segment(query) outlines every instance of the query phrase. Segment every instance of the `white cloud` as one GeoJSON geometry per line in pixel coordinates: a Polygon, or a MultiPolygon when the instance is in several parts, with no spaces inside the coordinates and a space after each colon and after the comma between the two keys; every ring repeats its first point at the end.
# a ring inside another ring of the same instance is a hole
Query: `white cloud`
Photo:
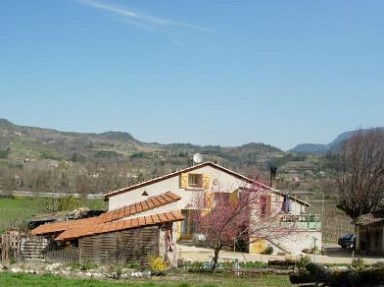
{"type": "Polygon", "coordinates": [[[160,18],[139,13],[133,11],[126,8],[120,7],[115,5],[107,4],[92,0],[80,0],[80,3],[87,5],[94,8],[110,12],[121,16],[130,21],[135,21],[139,26],[166,27],[182,28],[187,29],[202,31],[211,31],[211,30],[200,26],[186,23],[167,19],[160,18]]]}

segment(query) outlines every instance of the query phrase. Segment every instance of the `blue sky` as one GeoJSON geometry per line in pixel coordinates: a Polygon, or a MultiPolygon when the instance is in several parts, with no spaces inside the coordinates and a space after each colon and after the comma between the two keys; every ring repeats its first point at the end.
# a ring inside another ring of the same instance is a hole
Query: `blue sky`
{"type": "Polygon", "coordinates": [[[300,143],[329,143],[341,132],[362,128],[384,126],[384,1],[380,0],[300,0],[183,0],[109,0],[3,0],[0,5],[0,116],[16,124],[55,129],[63,131],[92,132],[118,131],[127,132],[143,142],[176,143],[189,143],[203,145],[237,146],[253,142],[261,142],[286,150],[300,143]]]}

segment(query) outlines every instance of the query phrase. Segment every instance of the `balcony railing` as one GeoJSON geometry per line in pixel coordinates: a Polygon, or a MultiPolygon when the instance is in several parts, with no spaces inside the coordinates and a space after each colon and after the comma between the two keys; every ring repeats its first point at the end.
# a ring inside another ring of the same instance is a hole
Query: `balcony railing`
{"type": "Polygon", "coordinates": [[[300,229],[321,229],[321,216],[318,214],[301,214],[299,215],[287,214],[280,218],[280,223],[282,224],[286,223],[292,225],[293,222],[297,228],[300,229]]]}

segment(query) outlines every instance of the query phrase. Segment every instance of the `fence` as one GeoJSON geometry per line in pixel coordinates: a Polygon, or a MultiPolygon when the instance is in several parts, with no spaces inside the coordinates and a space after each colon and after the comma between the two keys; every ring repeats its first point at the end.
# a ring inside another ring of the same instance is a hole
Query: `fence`
{"type": "Polygon", "coordinates": [[[21,261],[32,261],[51,262],[74,263],[79,262],[79,252],[77,248],[65,245],[58,245],[53,242],[48,241],[46,238],[33,236],[29,236],[25,234],[21,234],[15,231],[2,234],[0,243],[1,255],[1,264],[6,267],[10,265],[11,263],[21,261]]]}
{"type": "Polygon", "coordinates": [[[1,262],[3,266],[8,266],[11,260],[11,259],[20,257],[19,256],[20,246],[19,247],[20,242],[19,233],[15,231],[10,231],[1,235],[0,249],[1,247],[1,262]]]}
{"type": "Polygon", "coordinates": [[[78,248],[70,246],[61,245],[57,245],[54,243],[50,243],[52,244],[48,245],[44,252],[44,261],[52,263],[52,262],[69,263],[78,263],[80,260],[80,253],[78,248]]]}
{"type": "Polygon", "coordinates": [[[38,261],[51,263],[55,262],[66,263],[79,263],[82,261],[91,261],[97,263],[120,264],[131,262],[139,262],[143,264],[148,255],[159,255],[159,247],[160,230],[158,226],[136,229],[132,229],[119,232],[107,233],[81,238],[77,241],[72,243],[64,244],[39,236],[30,236],[16,232],[9,232],[2,235],[1,257],[1,265],[6,266],[13,262],[22,261],[38,261]]]}

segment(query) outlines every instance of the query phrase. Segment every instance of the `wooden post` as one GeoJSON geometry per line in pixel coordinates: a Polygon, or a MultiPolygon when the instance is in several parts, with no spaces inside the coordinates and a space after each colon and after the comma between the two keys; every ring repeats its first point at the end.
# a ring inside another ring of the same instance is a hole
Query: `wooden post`
{"type": "Polygon", "coordinates": [[[9,234],[3,234],[2,237],[2,249],[1,247],[2,253],[2,264],[4,268],[8,268],[9,266],[9,234]]]}

